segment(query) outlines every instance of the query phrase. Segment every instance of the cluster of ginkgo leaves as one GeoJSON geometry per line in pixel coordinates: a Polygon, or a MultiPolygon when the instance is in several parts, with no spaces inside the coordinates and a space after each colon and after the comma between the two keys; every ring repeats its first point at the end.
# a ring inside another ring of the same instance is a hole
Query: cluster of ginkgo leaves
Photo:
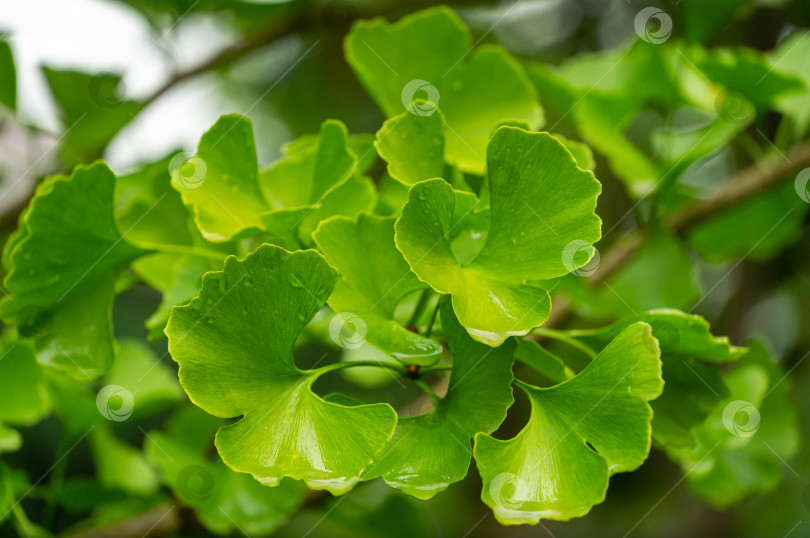
{"type": "MultiPolygon", "coordinates": [[[[595,209],[601,188],[587,144],[546,131],[541,99],[554,109],[569,109],[579,137],[597,149],[635,197],[659,191],[662,212],[699,197],[675,180],[689,165],[739,134],[762,110],[782,109],[806,132],[809,116],[788,101],[805,83],[787,61],[762,84],[755,82],[772,68],[766,55],[689,47],[687,64],[670,48],[640,41],[630,49],[634,71],[613,70],[617,52],[584,57],[558,67],[523,64],[497,45],[473,47],[471,33],[450,9],[436,7],[391,24],[379,19],[357,23],[344,42],[346,59],[387,118],[376,135],[350,135],[342,122],[327,119],[319,132],[286,144],[279,159],[260,170],[250,119],[225,115],[202,137],[196,153],[170,157],[118,178],[104,163],[77,166],[71,175],[52,177],[41,183],[3,251],[8,296],[0,304],[0,316],[17,330],[2,337],[7,359],[0,360],[0,452],[20,449],[21,436],[12,427],[30,425],[55,411],[77,439],[89,430],[101,480],[135,492],[153,492],[162,480],[213,532],[228,532],[234,520],[250,532],[270,532],[301,504],[305,486],[339,495],[375,477],[417,499],[429,499],[465,477],[473,460],[483,481],[482,498],[503,525],[579,517],[604,500],[611,474],[638,469],[654,444],[688,472],[694,492],[720,508],[775,485],[782,471],[778,459],[796,452],[795,420],[781,372],[759,341],[739,348],[712,334],[705,319],[676,310],[649,310],[649,304],[684,304],[698,297],[683,243],[658,229],[631,264],[610,279],[610,293],[587,285],[587,266],[603,231],[595,209]],[[196,407],[186,407],[165,430],[150,432],[145,456],[111,435],[109,416],[99,416],[92,382],[125,387],[140,414],[181,397],[165,368],[143,342],[114,340],[111,309],[116,295],[139,280],[161,292],[163,300],[147,323],[151,338],[168,337],[168,351],[179,366],[180,384],[196,407]],[[343,394],[317,394],[312,387],[321,377],[352,367],[376,368],[425,392],[419,412],[343,394]],[[651,153],[626,138],[626,127],[644,102],[668,108],[687,103],[706,114],[658,129],[651,153]],[[592,330],[538,330],[550,316],[552,288],[569,294],[576,310],[607,322],[592,330]],[[293,359],[296,347],[310,341],[346,349],[346,360],[301,369],[293,359]],[[494,435],[514,403],[513,388],[523,391],[532,409],[528,423],[512,438],[494,435]],[[733,83],[753,112],[729,117],[716,98],[733,83]],[[202,470],[220,485],[212,497],[185,490],[182,475],[202,470]],[[753,437],[740,429],[737,401],[753,407],[762,425],[753,437]],[[577,369],[544,344],[557,339],[588,360],[577,369]],[[132,386],[127,371],[148,371],[132,386]],[[207,450],[215,431],[218,460],[207,450]],[[639,311],[628,317],[617,297],[639,311]],[[666,268],[650,271],[651,259],[666,268]]],[[[763,209],[775,192],[692,229],[687,241],[698,251],[724,260],[739,255],[773,223],[745,216],[763,209]],[[745,233],[720,240],[731,220],[745,233]]],[[[767,256],[795,236],[806,209],[799,199],[795,211],[753,255],[767,256]]],[[[10,468],[0,466],[1,511],[26,485],[10,468]]]]}

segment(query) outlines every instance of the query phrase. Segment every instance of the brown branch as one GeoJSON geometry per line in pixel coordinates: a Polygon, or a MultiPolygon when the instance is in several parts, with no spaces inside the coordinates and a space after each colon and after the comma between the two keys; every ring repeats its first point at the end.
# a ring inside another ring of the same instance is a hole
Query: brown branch
{"type": "Polygon", "coordinates": [[[785,156],[774,161],[759,162],[744,169],[733,179],[716,195],[710,199],[676,215],[669,219],[668,224],[670,229],[675,233],[679,233],[730,207],[735,206],[761,192],[778,184],[787,177],[794,176],[803,169],[810,166],[810,142],[806,142],[788,152],[785,156]]]}
{"type": "MultiPolygon", "coordinates": [[[[734,207],[796,175],[804,168],[810,167],[810,140],[790,150],[783,158],[756,163],[745,168],[729,180],[715,196],[686,209],[667,219],[666,228],[673,233],[680,234],[729,208],[734,207]]],[[[588,279],[588,283],[593,286],[603,283],[633,259],[643,242],[644,234],[638,230],[625,235],[607,250],[600,260],[600,265],[594,274],[588,279]]],[[[571,303],[566,297],[558,297],[545,327],[549,328],[558,327],[566,321],[572,313],[571,303]]]]}

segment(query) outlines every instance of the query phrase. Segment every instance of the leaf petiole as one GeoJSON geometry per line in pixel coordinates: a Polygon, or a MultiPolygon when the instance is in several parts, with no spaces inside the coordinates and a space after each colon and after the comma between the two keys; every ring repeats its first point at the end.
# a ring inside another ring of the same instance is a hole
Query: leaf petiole
{"type": "Polygon", "coordinates": [[[596,354],[591,348],[562,331],[550,329],[537,328],[533,332],[533,334],[556,340],[565,343],[587,355],[592,360],[596,358],[596,354]]]}
{"type": "Polygon", "coordinates": [[[378,367],[393,370],[403,375],[407,374],[401,365],[371,360],[359,360],[357,361],[347,361],[330,364],[313,370],[305,370],[306,373],[313,375],[320,376],[329,372],[351,367],[378,367]]]}
{"type": "Polygon", "coordinates": [[[162,244],[156,244],[152,245],[149,245],[148,248],[162,253],[170,253],[192,255],[212,259],[221,262],[229,255],[228,253],[211,250],[199,247],[178,245],[162,244]]]}

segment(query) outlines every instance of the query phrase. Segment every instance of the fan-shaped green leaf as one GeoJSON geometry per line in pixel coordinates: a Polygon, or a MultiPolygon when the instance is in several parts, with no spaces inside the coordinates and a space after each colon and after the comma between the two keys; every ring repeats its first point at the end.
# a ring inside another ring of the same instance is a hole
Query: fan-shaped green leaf
{"type": "Polygon", "coordinates": [[[43,71],[49,87],[61,112],[61,119],[64,130],[61,140],[61,156],[68,169],[81,163],[86,163],[102,157],[105,149],[115,135],[141,111],[142,104],[129,99],[120,93],[122,86],[121,76],[113,73],[90,74],[73,70],[63,70],[44,67],[43,71]]]}
{"type": "Polygon", "coordinates": [[[165,482],[183,505],[192,508],[206,528],[217,534],[225,534],[240,531],[254,535],[264,535],[271,532],[286,521],[287,517],[300,505],[305,491],[304,484],[287,479],[277,488],[269,490],[260,484],[249,475],[233,471],[216,458],[212,460],[204,455],[212,442],[215,430],[225,422],[215,418],[190,405],[173,418],[168,432],[150,431],[145,446],[145,450],[150,460],[156,464],[165,482]]]}
{"type": "Polygon", "coordinates": [[[441,357],[442,346],[436,341],[413,332],[394,319],[395,308],[402,299],[413,292],[428,288],[411,271],[407,263],[394,244],[394,217],[377,217],[362,213],[354,220],[343,217],[335,217],[321,223],[313,237],[319,249],[340,273],[340,278],[329,300],[330,306],[337,312],[344,312],[361,318],[367,327],[366,341],[388,354],[407,364],[429,365],[441,357]]]}
{"type": "Polygon", "coordinates": [[[408,185],[429,179],[444,177],[445,128],[441,113],[436,113],[424,116],[405,112],[387,120],[377,134],[375,146],[380,155],[387,163],[390,176],[408,185]]]}
{"type": "Polygon", "coordinates": [[[544,120],[532,87],[519,63],[502,48],[490,45],[482,46],[471,52],[473,44],[470,32],[453,11],[443,6],[407,16],[395,24],[387,24],[382,18],[359,22],[344,42],[346,59],[388,118],[396,116],[405,110],[422,115],[432,114],[437,104],[445,117],[448,128],[446,155],[448,162],[467,172],[481,174],[485,166],[485,148],[492,131],[505,120],[523,120],[536,130],[544,120]],[[424,93],[428,103],[422,103],[424,93]]]}
{"type": "Polygon", "coordinates": [[[197,226],[205,238],[210,241],[220,242],[255,233],[262,227],[260,215],[270,209],[259,185],[257,157],[251,122],[243,116],[233,114],[223,116],[201,137],[197,155],[177,164],[172,171],[173,185],[181,194],[184,203],[192,208],[197,226]]]}
{"type": "Polygon", "coordinates": [[[662,445],[676,447],[690,447],[696,445],[692,430],[702,424],[729,393],[718,369],[713,363],[723,363],[737,360],[747,352],[746,348],[732,346],[727,337],[717,337],[711,334],[709,324],[702,317],[668,309],[659,309],[628,317],[604,328],[584,331],[574,331],[573,335],[595,349],[601,349],[626,327],[640,321],[651,324],[653,335],[660,343],[663,375],[665,382],[663,393],[651,404],[654,412],[653,425],[653,439],[662,445]]]}
{"type": "Polygon", "coordinates": [[[443,297],[441,307],[442,326],[453,360],[453,368],[446,396],[434,399],[434,408],[426,414],[399,419],[395,434],[387,446],[367,472],[364,479],[381,476],[388,484],[420,499],[428,499],[444,490],[452,483],[462,480],[467,473],[471,455],[470,439],[478,432],[491,433],[500,425],[513,401],[511,388],[512,376],[511,369],[515,344],[510,341],[495,349],[472,340],[456,319],[448,297],[443,297]]]}
{"type": "MultiPolygon", "coordinates": [[[[376,203],[376,191],[371,181],[360,176],[361,158],[366,158],[365,154],[359,158],[351,149],[351,143],[345,126],[337,120],[328,120],[323,124],[317,139],[311,136],[303,137],[284,147],[285,155],[260,173],[260,184],[273,210],[263,217],[264,227],[282,238],[287,238],[293,243],[290,247],[300,244],[311,245],[311,235],[320,221],[334,215],[356,216],[360,211],[372,209],[376,203]]],[[[364,152],[374,151],[369,147],[364,152]]]]}
{"type": "Polygon", "coordinates": [[[113,194],[115,177],[105,165],[100,163],[87,167],[78,167],[69,178],[55,177],[48,180],[38,188],[35,198],[20,219],[20,228],[14,240],[7,243],[4,255],[9,271],[4,284],[11,294],[0,303],[0,312],[6,321],[17,321],[20,336],[34,338],[38,361],[65,370],[83,381],[103,374],[112,364],[114,353],[111,322],[111,312],[116,280],[131,261],[145,252],[129,244],[117,228],[113,216],[113,194]]]}
{"type": "Polygon", "coordinates": [[[286,476],[306,481],[310,487],[342,493],[350,489],[393,433],[396,421],[396,414],[386,403],[348,407],[326,402],[311,391],[311,385],[324,370],[302,371],[294,365],[292,352],[297,335],[323,305],[335,285],[337,274],[320,255],[313,251],[290,253],[278,247],[263,245],[242,262],[233,257],[227,258],[224,271],[205,274],[200,294],[188,305],[174,308],[166,330],[172,356],[179,363],[181,384],[194,402],[210,413],[222,417],[244,416],[241,420],[218,430],[216,445],[225,463],[235,470],[250,473],[263,484],[276,485],[286,476]]]}
{"type": "Polygon", "coordinates": [[[532,413],[528,424],[514,439],[502,441],[481,433],[476,436],[474,454],[484,484],[482,498],[494,511],[497,519],[503,524],[536,523],[541,519],[565,520],[583,515],[604,499],[609,476],[614,473],[634,470],[643,463],[649,452],[652,411],[648,402],[658,396],[663,388],[659,348],[648,324],[636,323],[626,328],[576,377],[550,388],[539,388],[524,384],[520,385],[531,401],[532,413]]]}
{"type": "Polygon", "coordinates": [[[459,223],[474,215],[472,206],[462,215],[454,215],[460,195],[441,179],[422,182],[411,188],[409,200],[396,224],[396,243],[414,272],[436,290],[453,295],[453,307],[459,319],[475,339],[495,346],[511,335],[521,335],[542,324],[548,317],[550,302],[546,290],[527,283],[561,276],[586,263],[593,253],[592,244],[600,238],[600,220],[593,212],[601,187],[591,174],[577,167],[571,154],[555,139],[546,133],[530,133],[513,127],[502,127],[495,132],[488,148],[488,175],[490,186],[491,223],[483,248],[469,261],[461,262],[454,254],[449,237],[459,223]],[[588,254],[586,259],[575,259],[568,246],[581,244],[580,253],[588,254]]]}

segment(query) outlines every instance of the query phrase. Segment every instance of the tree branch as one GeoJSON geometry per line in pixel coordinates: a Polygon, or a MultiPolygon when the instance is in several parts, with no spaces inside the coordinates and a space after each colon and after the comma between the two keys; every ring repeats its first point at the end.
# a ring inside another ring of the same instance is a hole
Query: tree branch
{"type": "MultiPolygon", "coordinates": [[[[739,205],[756,195],[776,186],[786,179],[796,175],[804,168],[810,167],[810,140],[790,150],[783,158],[752,164],[731,178],[715,196],[678,213],[666,220],[666,228],[673,233],[680,234],[729,208],[739,205]]],[[[644,239],[644,234],[638,230],[623,236],[607,250],[601,258],[599,267],[588,280],[589,285],[595,286],[604,282],[631,261],[636,254],[644,239]]],[[[543,327],[550,328],[559,327],[571,316],[572,310],[570,301],[564,297],[558,297],[547,322],[543,327]]]]}

